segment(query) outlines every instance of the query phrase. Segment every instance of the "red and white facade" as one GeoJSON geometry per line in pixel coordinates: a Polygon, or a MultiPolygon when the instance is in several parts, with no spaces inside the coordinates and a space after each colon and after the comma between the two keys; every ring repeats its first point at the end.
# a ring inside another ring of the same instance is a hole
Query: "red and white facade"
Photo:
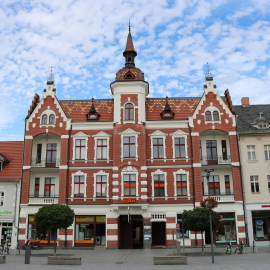
{"type": "MultiPolygon", "coordinates": [[[[223,98],[218,95],[211,75],[207,74],[202,97],[148,98],[149,86],[141,70],[135,67],[134,60],[137,54],[134,49],[131,35],[129,32],[124,56],[126,61],[125,66],[117,72],[115,81],[111,83],[112,99],[81,100],[61,101],[57,99],[53,80],[48,80],[43,97],[35,96],[26,121],[20,224],[19,240],[23,241],[28,237],[41,239],[43,244],[48,244],[57,237],[61,246],[91,246],[102,245],[108,248],[145,248],[159,246],[172,246],[177,223],[182,227],[181,216],[184,210],[191,210],[208,196],[208,187],[204,169],[210,167],[215,170],[210,175],[210,194],[220,202],[216,211],[222,215],[222,225],[215,230],[214,240],[218,244],[245,238],[245,232],[239,161],[237,143],[235,117],[232,113],[232,106],[228,90],[223,98]],[[33,216],[42,205],[52,203],[68,204],[75,212],[74,224],[67,230],[59,230],[58,235],[53,237],[49,232],[41,232],[36,228],[33,216]]],[[[201,244],[201,235],[185,231],[185,245],[201,244]]]]}

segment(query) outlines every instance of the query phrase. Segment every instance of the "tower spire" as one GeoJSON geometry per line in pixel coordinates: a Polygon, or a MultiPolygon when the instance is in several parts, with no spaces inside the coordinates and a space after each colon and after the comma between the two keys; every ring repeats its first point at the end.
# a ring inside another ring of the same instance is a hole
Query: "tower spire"
{"type": "Polygon", "coordinates": [[[124,50],[123,55],[125,58],[126,59],[125,66],[129,68],[135,67],[135,63],[134,60],[137,55],[137,53],[134,48],[131,32],[130,21],[129,19],[129,31],[127,39],[125,51],[124,50]]]}

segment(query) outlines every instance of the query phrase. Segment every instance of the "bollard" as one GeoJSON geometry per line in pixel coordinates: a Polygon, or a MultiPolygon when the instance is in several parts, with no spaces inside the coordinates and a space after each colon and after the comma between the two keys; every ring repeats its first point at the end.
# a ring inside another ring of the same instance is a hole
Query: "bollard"
{"type": "Polygon", "coordinates": [[[25,255],[25,264],[30,264],[30,260],[31,250],[31,246],[29,244],[26,246],[25,255]]]}

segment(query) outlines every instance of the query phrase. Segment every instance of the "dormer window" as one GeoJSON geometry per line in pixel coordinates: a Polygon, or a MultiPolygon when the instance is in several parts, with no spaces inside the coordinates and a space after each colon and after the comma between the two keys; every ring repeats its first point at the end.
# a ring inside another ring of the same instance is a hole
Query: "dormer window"
{"type": "Polygon", "coordinates": [[[55,115],[51,114],[49,117],[49,124],[55,124],[55,115]]]}
{"type": "Polygon", "coordinates": [[[205,120],[208,121],[212,121],[212,116],[210,111],[206,111],[205,114],[205,120]]]}
{"type": "Polygon", "coordinates": [[[125,106],[125,120],[130,121],[130,120],[134,120],[134,107],[132,103],[127,103],[125,106]]]}
{"type": "Polygon", "coordinates": [[[172,111],[168,101],[168,97],[166,95],[166,103],[164,109],[160,114],[162,119],[166,120],[173,119],[174,119],[174,117],[175,113],[172,111]]]}
{"type": "Polygon", "coordinates": [[[42,117],[42,119],[41,123],[43,124],[47,124],[47,121],[48,117],[45,113],[42,117]]]}
{"type": "Polygon", "coordinates": [[[9,160],[2,154],[0,154],[0,174],[2,172],[4,164],[9,162],[9,160]]]}
{"type": "Polygon", "coordinates": [[[95,108],[94,102],[94,98],[92,98],[92,103],[89,111],[86,116],[87,117],[87,121],[95,121],[99,120],[100,114],[99,115],[95,108]]]}
{"type": "MultiPolygon", "coordinates": [[[[134,79],[135,77],[132,72],[131,73],[130,71],[126,73],[124,77],[126,79],[134,79]]],[[[131,62],[130,60],[129,62],[131,62]]]]}

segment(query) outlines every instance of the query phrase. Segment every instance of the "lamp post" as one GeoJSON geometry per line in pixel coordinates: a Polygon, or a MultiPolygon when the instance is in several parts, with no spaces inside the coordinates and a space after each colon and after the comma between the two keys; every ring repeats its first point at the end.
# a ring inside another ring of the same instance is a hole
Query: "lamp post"
{"type": "MultiPolygon", "coordinates": [[[[214,259],[213,242],[213,238],[212,225],[212,221],[211,208],[209,208],[209,213],[210,229],[211,245],[211,251],[212,259],[212,263],[214,263],[214,259]]],[[[207,172],[206,178],[207,176],[208,190],[208,198],[210,198],[210,184],[209,180],[210,176],[210,173],[214,171],[214,169],[210,168],[206,168],[208,169],[205,169],[206,174],[207,172]]]]}

